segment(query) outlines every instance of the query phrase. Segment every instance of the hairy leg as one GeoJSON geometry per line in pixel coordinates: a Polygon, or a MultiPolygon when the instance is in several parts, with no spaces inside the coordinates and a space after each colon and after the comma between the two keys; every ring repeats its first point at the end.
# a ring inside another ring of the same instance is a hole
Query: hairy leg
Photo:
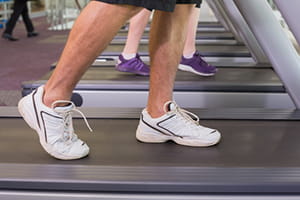
{"type": "Polygon", "coordinates": [[[187,19],[189,18],[191,11],[195,5],[184,4],[182,5],[177,5],[173,13],[160,11],[155,11],[150,34],[150,42],[149,47],[151,68],[150,81],[150,88],[147,107],[148,113],[153,117],[158,117],[164,114],[163,105],[168,101],[172,100],[174,82],[179,62],[182,54],[188,27],[187,19]]]}
{"type": "Polygon", "coordinates": [[[134,6],[120,5],[116,5],[93,1],[91,1],[82,12],[76,21],[69,36],[68,40],[54,72],[45,86],[44,103],[47,106],[51,106],[52,102],[59,100],[69,100],[71,97],[72,91],[82,76],[98,55],[103,51],[119,30],[122,25],[131,17],[142,9],[134,6]]]}

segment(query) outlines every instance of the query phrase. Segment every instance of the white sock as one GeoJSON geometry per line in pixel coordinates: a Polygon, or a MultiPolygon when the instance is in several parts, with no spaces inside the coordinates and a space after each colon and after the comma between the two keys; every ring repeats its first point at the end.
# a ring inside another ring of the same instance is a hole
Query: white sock
{"type": "Polygon", "coordinates": [[[190,59],[193,57],[193,56],[195,52],[194,52],[190,54],[186,54],[182,55],[185,57],[183,58],[190,59]]]}
{"type": "Polygon", "coordinates": [[[123,59],[129,60],[135,57],[136,57],[136,53],[130,54],[121,53],[123,54],[121,55],[125,58],[123,59]]]}

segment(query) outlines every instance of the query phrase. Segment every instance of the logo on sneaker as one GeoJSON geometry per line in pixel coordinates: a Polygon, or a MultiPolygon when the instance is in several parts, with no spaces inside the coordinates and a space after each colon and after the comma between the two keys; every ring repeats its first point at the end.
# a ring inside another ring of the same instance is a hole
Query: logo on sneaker
{"type": "Polygon", "coordinates": [[[152,126],[144,120],[144,118],[143,114],[141,114],[141,118],[142,122],[151,128],[157,131],[158,131],[163,134],[167,136],[172,136],[181,137],[181,138],[183,137],[175,134],[175,133],[168,129],[160,125],[162,123],[176,116],[177,115],[173,115],[166,119],[161,121],[156,124],[157,126],[158,127],[166,131],[168,132],[166,132],[162,131],[157,128],[153,126],[152,126]]]}
{"type": "Polygon", "coordinates": [[[32,101],[34,109],[36,114],[36,118],[38,126],[38,128],[41,130],[39,131],[43,130],[45,138],[45,142],[48,143],[47,129],[46,128],[45,119],[44,119],[48,114],[48,116],[53,117],[59,119],[63,120],[62,119],[62,118],[58,116],[56,116],[47,112],[43,111],[40,111],[38,114],[35,98],[37,91],[38,90],[35,90],[32,96],[32,101]],[[41,124],[43,125],[43,129],[41,129],[41,124]],[[41,123],[39,118],[41,118],[42,123],[41,123]],[[46,116],[44,116],[45,114],[46,116]]]}
{"type": "Polygon", "coordinates": [[[56,118],[62,120],[62,118],[51,114],[44,111],[41,111],[40,114],[43,126],[44,133],[45,137],[45,142],[48,143],[47,129],[45,128],[46,126],[44,117],[45,118],[47,116],[56,118]]]}
{"type": "Polygon", "coordinates": [[[35,102],[35,98],[34,98],[37,92],[37,91],[36,89],[33,93],[32,98],[33,105],[35,113],[36,118],[39,128],[42,128],[40,126],[40,122],[38,116],[37,107],[35,102]]]}

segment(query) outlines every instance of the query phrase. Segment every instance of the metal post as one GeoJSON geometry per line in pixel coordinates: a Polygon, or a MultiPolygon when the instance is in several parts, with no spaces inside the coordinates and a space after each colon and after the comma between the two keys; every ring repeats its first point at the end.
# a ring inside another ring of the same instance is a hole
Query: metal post
{"type": "Polygon", "coordinates": [[[234,0],[237,6],[241,13],[244,17],[252,31],[261,45],[264,51],[268,57],[278,75],[281,79],[286,89],[294,103],[297,109],[300,109],[300,60],[299,56],[292,44],[283,30],[280,24],[276,18],[271,7],[270,6],[267,1],[259,0],[234,0]]]}
{"type": "Polygon", "coordinates": [[[253,34],[248,25],[233,1],[234,0],[222,0],[224,1],[220,1],[220,2],[224,8],[224,9],[228,14],[228,16],[231,21],[237,32],[237,34],[239,34],[243,41],[249,49],[257,64],[258,63],[262,64],[267,63],[269,63],[269,61],[262,49],[260,45],[253,34]]]}
{"type": "Polygon", "coordinates": [[[299,45],[300,45],[300,27],[299,23],[300,15],[299,11],[300,5],[300,1],[298,0],[291,0],[285,1],[279,0],[275,0],[275,3],[277,7],[280,11],[285,20],[288,25],[290,29],[293,33],[299,45]]]}
{"type": "Polygon", "coordinates": [[[216,18],[221,24],[225,29],[225,30],[229,31],[230,29],[228,24],[224,19],[224,18],[221,13],[217,5],[211,0],[207,1],[206,2],[210,8],[213,12],[216,18]]]}

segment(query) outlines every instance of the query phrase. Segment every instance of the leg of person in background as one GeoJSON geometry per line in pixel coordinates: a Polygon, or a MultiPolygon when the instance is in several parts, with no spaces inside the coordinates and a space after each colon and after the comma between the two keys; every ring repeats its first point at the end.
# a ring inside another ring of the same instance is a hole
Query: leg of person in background
{"type": "MultiPolygon", "coordinates": [[[[149,66],[143,62],[138,54],[138,49],[139,43],[144,31],[144,29],[148,22],[151,12],[146,9],[144,9],[130,20],[130,24],[128,36],[122,55],[119,56],[118,64],[116,66],[116,70],[124,72],[129,72],[141,75],[149,75],[150,71],[149,66]]],[[[184,47],[183,54],[179,67],[180,70],[187,71],[194,73],[198,75],[207,76],[213,76],[217,72],[217,68],[209,64],[203,59],[199,53],[196,48],[196,37],[200,11],[200,6],[194,8],[191,15],[189,19],[189,24],[186,42],[184,47]]]]}
{"type": "MultiPolygon", "coordinates": [[[[39,136],[41,145],[49,154],[58,159],[67,160],[78,159],[87,156],[89,152],[89,148],[87,144],[78,138],[73,129],[71,112],[77,111],[83,115],[70,100],[74,88],[84,73],[93,62],[98,55],[103,51],[126,21],[141,10],[139,7],[127,5],[110,4],[97,1],[91,1],[85,8],[77,19],[68,38],[67,42],[56,68],[46,85],[39,88],[20,100],[18,105],[19,111],[30,127],[36,130],[39,136]]],[[[87,121],[85,120],[89,128],[87,121]]]]}
{"type": "Polygon", "coordinates": [[[21,14],[23,10],[26,5],[26,0],[15,0],[14,3],[13,8],[13,12],[10,18],[6,24],[6,27],[2,35],[3,38],[8,40],[11,41],[17,41],[18,39],[13,37],[12,34],[18,19],[21,14]]]}
{"type": "Polygon", "coordinates": [[[23,9],[21,15],[22,13],[22,18],[24,22],[27,32],[27,37],[33,37],[38,36],[38,33],[34,31],[34,27],[31,20],[29,15],[28,10],[27,4],[25,4],[25,7],[23,9]]]}
{"type": "Polygon", "coordinates": [[[129,28],[128,34],[125,46],[122,53],[119,57],[116,67],[117,70],[123,72],[128,72],[146,76],[149,75],[150,71],[149,66],[142,61],[138,53],[137,54],[140,41],[144,32],[144,30],[149,20],[151,13],[152,12],[146,9],[141,10],[138,14],[131,18],[129,28]]]}
{"type": "Polygon", "coordinates": [[[217,72],[217,68],[216,67],[209,64],[202,58],[200,54],[196,48],[196,37],[198,24],[200,13],[200,8],[196,7],[193,10],[191,15],[189,19],[189,26],[187,35],[187,39],[184,47],[183,54],[179,67],[180,70],[186,71],[194,73],[198,75],[207,76],[213,76],[217,72]]]}
{"type": "Polygon", "coordinates": [[[208,128],[202,126],[189,115],[199,118],[193,114],[178,107],[173,100],[173,88],[177,70],[183,50],[187,33],[187,27],[186,19],[189,17],[194,5],[190,5],[186,4],[182,5],[178,4],[173,13],[159,11],[155,11],[151,27],[149,48],[151,69],[150,76],[150,87],[147,108],[143,110],[136,133],[136,137],[139,141],[151,143],[158,143],[170,140],[182,145],[195,146],[210,146],[219,142],[220,138],[220,133],[216,130],[208,128]]]}
{"type": "Polygon", "coordinates": [[[192,12],[190,17],[188,21],[188,28],[187,37],[184,48],[183,53],[184,57],[186,55],[193,55],[197,49],[196,48],[196,37],[199,20],[200,12],[200,8],[195,7],[195,8],[192,9],[192,12]]]}

